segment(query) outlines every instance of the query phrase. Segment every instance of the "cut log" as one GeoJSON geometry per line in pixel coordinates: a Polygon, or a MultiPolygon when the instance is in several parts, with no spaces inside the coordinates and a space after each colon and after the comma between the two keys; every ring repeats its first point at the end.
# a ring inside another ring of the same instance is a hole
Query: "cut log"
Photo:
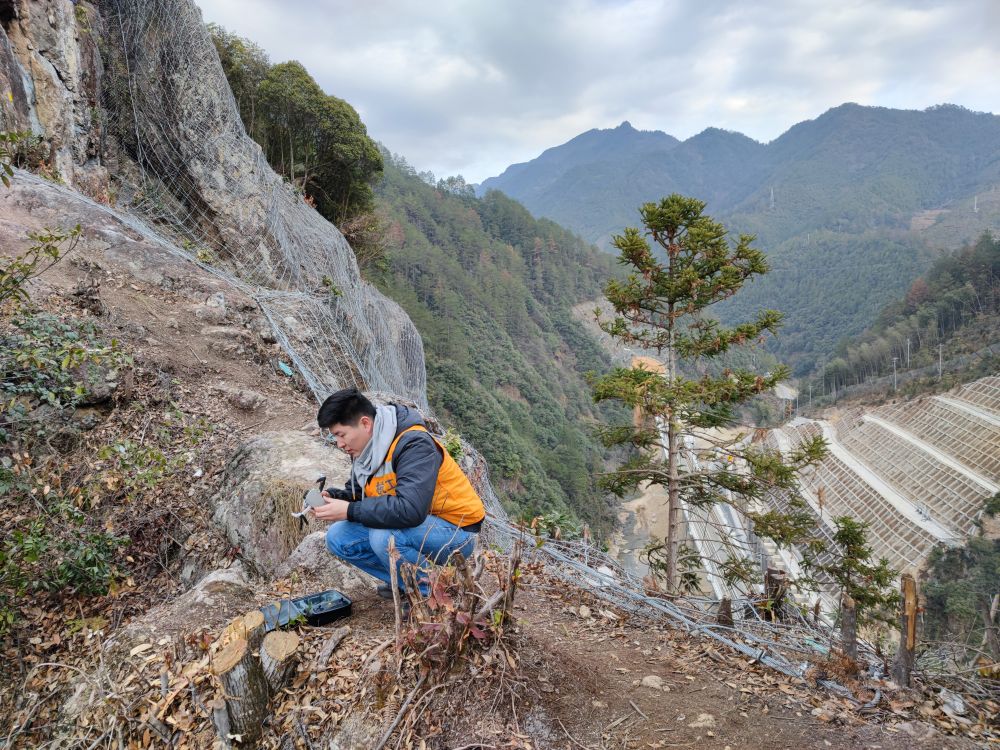
{"type": "Polygon", "coordinates": [[[286,631],[272,631],[265,636],[260,652],[260,660],[265,678],[272,694],[278,692],[290,678],[295,667],[298,647],[300,642],[299,637],[294,633],[286,631]]]}
{"type": "Polygon", "coordinates": [[[223,686],[231,734],[241,736],[240,747],[256,747],[261,740],[263,720],[267,717],[269,692],[268,685],[260,661],[250,649],[246,640],[239,638],[226,645],[215,658],[212,669],[223,686]]]}

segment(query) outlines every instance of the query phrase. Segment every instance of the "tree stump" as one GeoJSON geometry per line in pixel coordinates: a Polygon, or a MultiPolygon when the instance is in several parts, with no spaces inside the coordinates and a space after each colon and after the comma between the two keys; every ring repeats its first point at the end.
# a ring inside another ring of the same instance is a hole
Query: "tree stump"
{"type": "Polygon", "coordinates": [[[213,671],[223,686],[227,713],[232,734],[241,736],[240,747],[256,747],[262,738],[262,725],[268,711],[269,688],[260,661],[251,650],[246,640],[238,638],[223,648],[216,657],[213,666],[213,671]]]}
{"type": "Polygon", "coordinates": [[[782,570],[768,567],[766,571],[765,576],[765,593],[772,622],[781,619],[780,616],[788,588],[788,580],[787,573],[782,570]]]}
{"type": "Polygon", "coordinates": [[[734,627],[734,621],[731,601],[728,597],[724,597],[720,602],[717,614],[717,623],[722,626],[730,628],[734,627]]]}
{"type": "Polygon", "coordinates": [[[272,631],[265,636],[260,651],[260,661],[265,679],[272,694],[278,692],[290,678],[295,667],[297,651],[300,641],[299,637],[294,633],[286,631],[272,631]]]}

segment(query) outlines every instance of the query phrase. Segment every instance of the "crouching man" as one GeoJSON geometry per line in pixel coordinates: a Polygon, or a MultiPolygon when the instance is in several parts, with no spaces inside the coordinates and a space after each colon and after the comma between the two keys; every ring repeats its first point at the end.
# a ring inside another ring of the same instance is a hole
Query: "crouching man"
{"type": "MultiPolygon", "coordinates": [[[[344,490],[333,489],[324,493],[326,504],[313,510],[316,518],[334,522],[327,531],[327,546],[330,553],[382,581],[377,590],[383,598],[392,598],[388,548],[391,537],[402,560],[426,569],[431,563],[443,564],[456,549],[470,557],[485,514],[483,503],[462,470],[441,444],[430,435],[418,413],[405,406],[393,404],[376,406],[355,388],[336,391],[324,401],[317,415],[319,427],[335,437],[337,446],[352,458],[352,474],[344,490]]],[[[421,582],[422,594],[427,594],[425,583],[421,582]]]]}

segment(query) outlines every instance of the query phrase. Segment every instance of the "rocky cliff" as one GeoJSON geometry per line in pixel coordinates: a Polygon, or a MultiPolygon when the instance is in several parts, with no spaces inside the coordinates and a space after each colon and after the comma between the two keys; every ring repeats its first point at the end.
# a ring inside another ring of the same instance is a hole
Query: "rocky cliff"
{"type": "Polygon", "coordinates": [[[0,4],[0,131],[29,131],[33,137],[22,144],[17,162],[110,206],[184,255],[250,295],[258,303],[290,357],[318,398],[336,388],[353,384],[426,403],[423,351],[418,332],[401,309],[360,278],[353,252],[338,230],[319,215],[268,166],[258,146],[245,133],[216,53],[194,3],[109,0],[94,5],[53,0],[3,0],[0,4]]]}

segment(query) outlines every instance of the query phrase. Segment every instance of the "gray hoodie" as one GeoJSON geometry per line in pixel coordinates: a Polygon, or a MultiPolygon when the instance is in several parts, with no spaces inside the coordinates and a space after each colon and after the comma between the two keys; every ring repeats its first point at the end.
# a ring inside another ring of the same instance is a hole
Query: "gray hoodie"
{"type": "MultiPolygon", "coordinates": [[[[429,514],[443,457],[441,450],[428,432],[412,431],[401,437],[395,448],[392,464],[397,478],[396,494],[365,497],[363,485],[359,486],[352,475],[344,489],[358,500],[351,502],[348,508],[347,519],[371,528],[410,528],[420,525],[429,514]]],[[[396,436],[414,425],[425,425],[418,412],[402,405],[395,404],[397,424],[396,436]]]]}

